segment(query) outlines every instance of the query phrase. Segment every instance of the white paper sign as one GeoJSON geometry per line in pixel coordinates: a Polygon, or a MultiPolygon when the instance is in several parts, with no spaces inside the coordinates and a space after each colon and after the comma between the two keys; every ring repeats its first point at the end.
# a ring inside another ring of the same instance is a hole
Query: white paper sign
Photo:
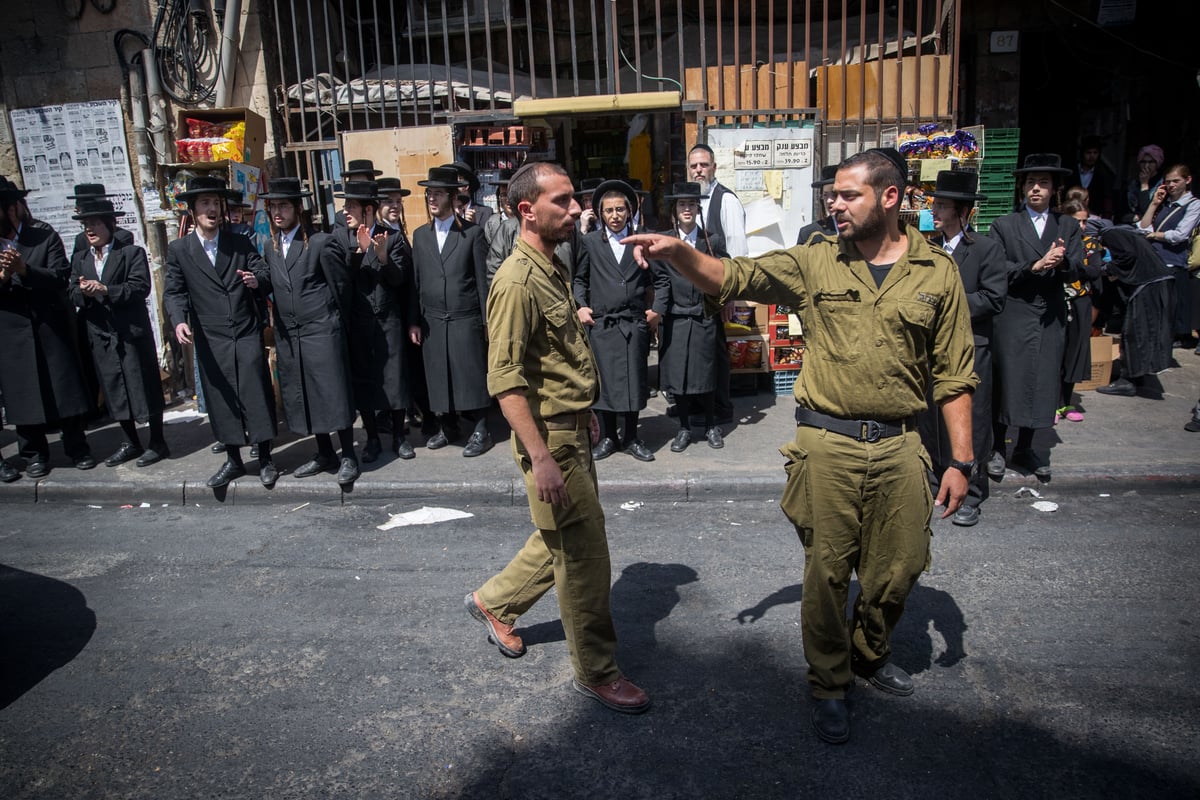
{"type": "Polygon", "coordinates": [[[774,142],[770,140],[749,140],[744,142],[739,150],[735,150],[735,169],[770,169],[773,165],[774,142]]]}
{"type": "Polygon", "coordinates": [[[812,163],[812,141],[805,139],[778,139],[774,141],[774,168],[779,169],[809,167],[812,163]]]}

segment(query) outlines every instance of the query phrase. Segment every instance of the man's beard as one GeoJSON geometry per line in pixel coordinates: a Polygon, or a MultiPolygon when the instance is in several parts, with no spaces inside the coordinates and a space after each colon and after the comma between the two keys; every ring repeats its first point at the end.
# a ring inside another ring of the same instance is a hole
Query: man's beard
{"type": "Polygon", "coordinates": [[[876,237],[884,233],[886,229],[886,217],[882,204],[878,202],[868,217],[859,225],[854,226],[851,231],[843,231],[839,229],[839,235],[847,241],[860,241],[876,237]]]}
{"type": "Polygon", "coordinates": [[[698,183],[700,188],[700,192],[702,196],[709,196],[712,185],[710,182],[703,179],[698,179],[698,183]]]}

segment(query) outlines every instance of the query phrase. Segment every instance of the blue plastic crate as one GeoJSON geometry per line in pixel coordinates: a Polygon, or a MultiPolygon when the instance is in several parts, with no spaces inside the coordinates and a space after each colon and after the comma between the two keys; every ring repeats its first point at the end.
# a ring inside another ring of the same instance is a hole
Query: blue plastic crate
{"type": "Polygon", "coordinates": [[[772,373],[774,383],[775,395],[780,396],[791,395],[793,392],[794,384],[799,374],[800,370],[777,370],[772,373]]]}

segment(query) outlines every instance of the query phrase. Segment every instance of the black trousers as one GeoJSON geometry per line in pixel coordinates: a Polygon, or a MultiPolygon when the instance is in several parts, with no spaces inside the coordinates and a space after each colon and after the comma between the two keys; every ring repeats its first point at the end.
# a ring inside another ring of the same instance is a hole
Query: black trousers
{"type": "MultiPolygon", "coordinates": [[[[49,445],[47,435],[52,426],[44,424],[37,425],[15,425],[17,435],[20,455],[32,461],[49,462],[49,445]]],[[[60,420],[61,436],[64,450],[69,459],[74,460],[90,454],[90,449],[87,441],[82,417],[76,416],[60,420]]]]}

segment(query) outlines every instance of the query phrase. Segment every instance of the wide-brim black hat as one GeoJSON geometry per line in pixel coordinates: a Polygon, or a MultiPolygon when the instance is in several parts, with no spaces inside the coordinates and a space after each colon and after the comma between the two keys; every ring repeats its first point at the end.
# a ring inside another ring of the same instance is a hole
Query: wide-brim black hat
{"type": "Polygon", "coordinates": [[[369,159],[355,159],[349,161],[342,171],[343,176],[350,174],[368,174],[374,176],[378,176],[384,173],[380,170],[375,169],[373,161],[369,159]]]}
{"type": "Polygon", "coordinates": [[[931,197],[966,202],[986,201],[986,196],[978,193],[978,175],[972,172],[951,170],[939,171],[936,177],[935,189],[929,193],[931,197]]]}
{"type": "Polygon", "coordinates": [[[628,201],[629,212],[633,214],[639,207],[639,200],[635,189],[623,180],[605,180],[592,191],[592,207],[598,211],[601,209],[601,199],[610,192],[618,192],[625,196],[628,201]]]}
{"type": "Polygon", "coordinates": [[[24,189],[20,189],[16,184],[4,177],[0,177],[0,194],[9,199],[19,199],[23,198],[29,194],[30,190],[24,189]]]}
{"type": "Polygon", "coordinates": [[[378,179],[376,183],[378,190],[381,194],[399,194],[403,197],[411,196],[411,190],[404,188],[399,178],[388,177],[378,179]]]}
{"type": "Polygon", "coordinates": [[[72,216],[73,220],[80,221],[87,218],[102,217],[110,217],[115,218],[118,214],[110,200],[98,197],[94,197],[89,199],[84,199],[80,204],[78,212],[72,216]]]}
{"type": "Polygon", "coordinates": [[[455,170],[459,177],[460,181],[460,185],[466,185],[472,194],[476,192],[480,187],[480,182],[478,177],[472,168],[464,162],[460,161],[449,163],[441,166],[455,170]]]}
{"type": "Polygon", "coordinates": [[[578,197],[587,195],[591,195],[594,190],[605,182],[605,178],[586,178],[581,181],[579,189],[574,194],[578,197]]]}
{"type": "Polygon", "coordinates": [[[110,197],[112,196],[107,194],[104,184],[98,183],[83,183],[74,185],[74,194],[67,195],[67,199],[76,200],[96,199],[110,197]]]}
{"type": "Polygon", "coordinates": [[[683,199],[687,199],[699,201],[702,197],[701,188],[699,182],[673,182],[671,193],[664,195],[664,199],[671,202],[683,199]]]}
{"type": "Polygon", "coordinates": [[[457,170],[452,166],[443,166],[429,169],[426,181],[417,181],[418,185],[428,188],[434,188],[452,190],[459,188],[464,182],[460,178],[457,170]]]}
{"type": "Polygon", "coordinates": [[[299,178],[285,177],[278,177],[270,181],[270,191],[259,195],[262,200],[299,200],[312,195],[303,189],[299,178]]]}
{"type": "Polygon", "coordinates": [[[838,164],[823,166],[820,173],[820,178],[812,183],[811,187],[815,189],[821,188],[833,184],[838,170],[838,164]]]}
{"type": "Polygon", "coordinates": [[[1026,156],[1022,167],[1013,170],[1014,176],[1038,172],[1054,175],[1066,175],[1071,174],[1072,170],[1062,167],[1061,158],[1058,154],[1050,153],[1034,153],[1026,156]]]}
{"type": "Polygon", "coordinates": [[[205,194],[215,194],[228,201],[241,201],[242,192],[229,189],[223,179],[209,176],[202,175],[188,179],[186,190],[177,194],[175,199],[187,201],[205,194]]]}
{"type": "Polygon", "coordinates": [[[335,194],[335,197],[366,202],[376,202],[380,200],[377,182],[373,180],[353,180],[346,181],[342,192],[335,194]]]}

